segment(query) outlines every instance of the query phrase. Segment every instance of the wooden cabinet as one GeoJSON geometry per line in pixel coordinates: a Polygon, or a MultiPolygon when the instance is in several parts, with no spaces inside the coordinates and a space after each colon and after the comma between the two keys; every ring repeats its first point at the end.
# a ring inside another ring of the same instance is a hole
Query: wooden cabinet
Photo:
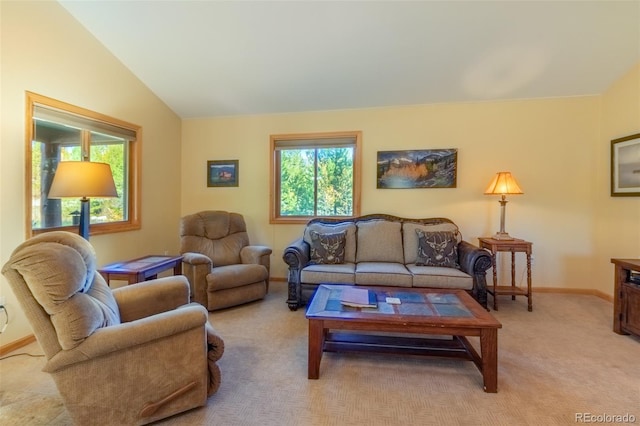
{"type": "Polygon", "coordinates": [[[636,277],[640,278],[640,259],[610,259],[615,266],[614,291],[614,308],[613,331],[619,334],[632,334],[640,337],[640,282],[636,282],[635,278],[632,279],[632,274],[636,277]]]}

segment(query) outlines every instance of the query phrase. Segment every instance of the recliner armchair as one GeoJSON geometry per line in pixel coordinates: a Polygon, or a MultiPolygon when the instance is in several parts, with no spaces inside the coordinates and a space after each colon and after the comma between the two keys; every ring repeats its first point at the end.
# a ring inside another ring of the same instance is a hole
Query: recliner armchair
{"type": "Polygon", "coordinates": [[[203,305],[210,311],[221,309],[257,300],[264,298],[268,291],[271,249],[265,246],[250,245],[248,234],[243,216],[237,213],[222,211],[202,211],[181,218],[180,226],[181,246],[180,252],[183,256],[183,272],[190,282],[192,300],[203,305]]]}
{"type": "Polygon", "coordinates": [[[208,313],[201,305],[189,303],[189,287],[185,276],[172,276],[111,290],[96,269],[95,252],[89,242],[75,234],[60,231],[41,234],[26,241],[16,248],[2,270],[28,319],[47,360],[43,371],[51,374],[72,420],[77,424],[124,425],[149,423],[205,404],[208,396],[216,392],[220,384],[220,371],[216,363],[224,351],[224,343],[208,322],[208,313]]]}

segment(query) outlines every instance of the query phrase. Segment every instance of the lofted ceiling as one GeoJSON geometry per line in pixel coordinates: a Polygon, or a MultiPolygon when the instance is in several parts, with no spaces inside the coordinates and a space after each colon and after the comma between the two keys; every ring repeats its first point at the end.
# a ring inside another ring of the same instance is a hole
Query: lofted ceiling
{"type": "Polygon", "coordinates": [[[601,93],[640,60],[640,1],[541,1],[304,1],[62,1],[58,2],[178,115],[187,118],[377,107],[419,104],[592,95],[601,93]]]}

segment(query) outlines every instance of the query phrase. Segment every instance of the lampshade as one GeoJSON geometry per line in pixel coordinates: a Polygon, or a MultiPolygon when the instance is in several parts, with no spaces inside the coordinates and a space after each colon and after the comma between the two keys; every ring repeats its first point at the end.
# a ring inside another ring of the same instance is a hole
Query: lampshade
{"type": "Polygon", "coordinates": [[[109,164],[103,163],[83,161],[63,161],[58,164],[48,196],[48,198],[92,198],[117,197],[117,192],[109,164]]]}
{"type": "Polygon", "coordinates": [[[483,194],[488,195],[494,195],[517,194],[523,194],[523,192],[519,186],[517,182],[510,172],[498,172],[491,182],[483,194]]]}

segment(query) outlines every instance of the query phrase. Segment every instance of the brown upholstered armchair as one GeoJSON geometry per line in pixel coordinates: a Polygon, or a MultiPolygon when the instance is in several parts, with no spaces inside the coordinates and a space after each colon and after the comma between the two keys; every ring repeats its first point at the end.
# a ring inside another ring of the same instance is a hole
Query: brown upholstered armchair
{"type": "Polygon", "coordinates": [[[211,311],[262,299],[268,291],[271,248],[264,246],[251,246],[242,214],[223,211],[202,211],[182,218],[180,227],[181,245],[180,251],[183,256],[183,272],[190,281],[192,300],[201,304],[211,311]]]}
{"type": "Polygon", "coordinates": [[[90,243],[78,235],[66,232],[50,232],[33,237],[16,248],[2,270],[24,311],[45,354],[47,361],[43,370],[51,374],[66,407],[74,423],[83,425],[100,424],[119,425],[146,424],[205,404],[208,396],[217,391],[220,383],[220,371],[215,362],[223,355],[224,343],[208,323],[208,313],[201,305],[189,303],[189,286],[184,276],[172,276],[111,290],[96,269],[95,253],[90,243]]]}

